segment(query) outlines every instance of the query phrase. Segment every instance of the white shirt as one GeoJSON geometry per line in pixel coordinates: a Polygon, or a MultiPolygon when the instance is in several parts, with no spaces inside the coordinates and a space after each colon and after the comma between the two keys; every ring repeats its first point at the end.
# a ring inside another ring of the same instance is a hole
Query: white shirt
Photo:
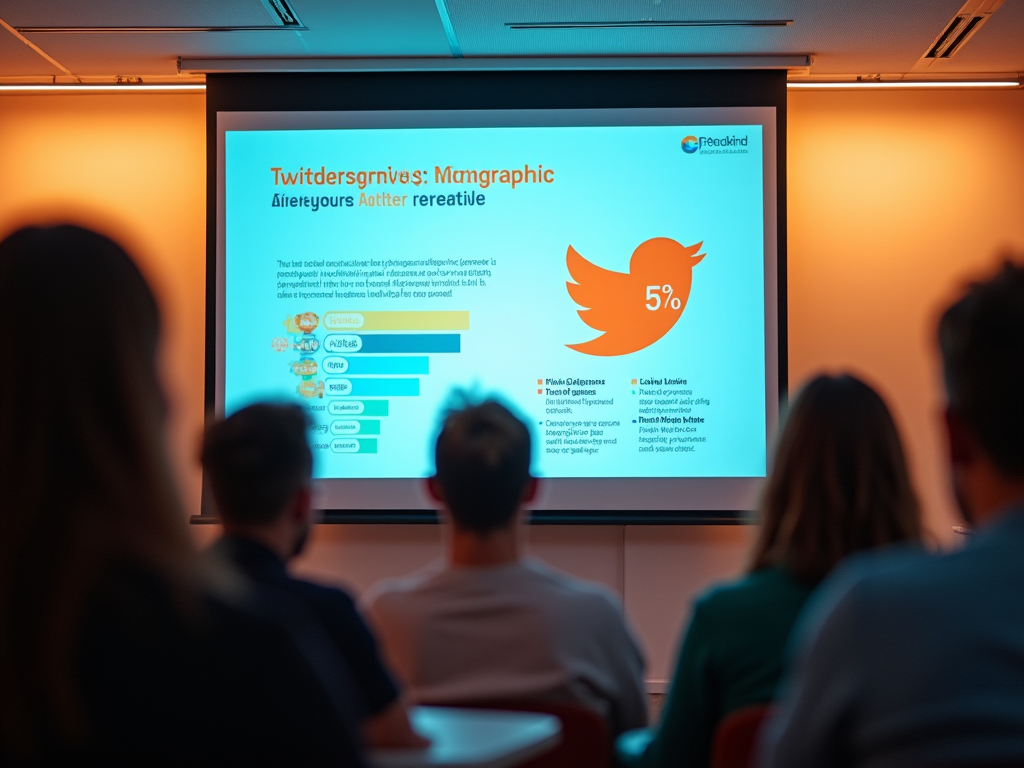
{"type": "Polygon", "coordinates": [[[647,702],[642,679],[643,655],[616,598],[605,588],[558,573],[536,560],[493,567],[448,567],[441,561],[407,578],[378,584],[367,598],[369,613],[387,656],[418,702],[440,704],[521,701],[578,702],[605,714],[614,733],[647,724],[647,702]]]}

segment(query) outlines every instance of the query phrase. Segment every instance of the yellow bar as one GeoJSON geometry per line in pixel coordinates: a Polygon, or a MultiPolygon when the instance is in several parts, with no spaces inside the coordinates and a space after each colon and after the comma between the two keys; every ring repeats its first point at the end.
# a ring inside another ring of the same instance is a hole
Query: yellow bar
{"type": "Polygon", "coordinates": [[[469,311],[371,311],[363,312],[341,311],[331,311],[324,314],[323,329],[329,331],[359,330],[364,331],[455,331],[469,329],[469,311]]]}

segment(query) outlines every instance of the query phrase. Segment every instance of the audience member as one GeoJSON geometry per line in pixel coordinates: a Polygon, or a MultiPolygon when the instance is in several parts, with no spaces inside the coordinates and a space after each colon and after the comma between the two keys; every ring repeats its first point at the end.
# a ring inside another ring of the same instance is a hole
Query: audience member
{"type": "Polygon", "coordinates": [[[242,584],[206,567],[191,545],[167,461],[163,437],[165,406],[155,369],[160,322],[154,297],[132,260],[111,240],[75,226],[17,230],[0,244],[0,326],[30,342],[26,353],[12,352],[0,370],[0,765],[139,764],[362,765],[344,684],[345,671],[319,652],[316,638],[281,624],[271,606],[249,605],[242,584]]]}
{"type": "Polygon", "coordinates": [[[1024,765],[1024,267],[1007,264],[990,281],[973,285],[942,317],[938,331],[947,399],[945,418],[950,475],[960,510],[977,531],[964,549],[946,554],[902,553],[859,559],[843,567],[823,586],[797,632],[797,656],[779,710],[764,734],[764,765],[790,768],[831,765],[860,766],[1024,765]]]}
{"type": "Polygon", "coordinates": [[[815,586],[847,555],[859,551],[920,538],[918,504],[910,482],[898,431],[884,402],[872,388],[856,378],[820,376],[809,382],[792,404],[781,435],[762,501],[761,525],[747,574],[737,582],[715,588],[697,599],[682,645],[661,722],[655,732],[625,734],[618,750],[624,762],[639,766],[708,767],[714,732],[724,717],[737,710],[771,701],[783,672],[784,649],[795,621],[815,586]]]}
{"type": "Polygon", "coordinates": [[[531,440],[527,426],[500,404],[491,400],[448,413],[436,444],[436,473],[426,484],[449,526],[447,560],[410,577],[379,586],[370,601],[371,618],[381,634],[383,649],[418,701],[434,703],[539,702],[583,704],[605,714],[614,733],[646,724],[647,703],[642,680],[643,656],[616,600],[604,588],[563,575],[536,561],[523,558],[520,538],[525,506],[534,499],[538,482],[530,476],[531,440]]]}
{"type": "Polygon", "coordinates": [[[311,477],[313,460],[307,440],[308,418],[300,406],[259,404],[249,406],[212,425],[206,432],[201,459],[224,529],[224,536],[211,548],[259,584],[285,592],[311,610],[351,670],[363,698],[360,709],[368,741],[376,746],[421,747],[427,744],[410,726],[405,705],[392,678],[381,662],[376,642],[351,599],[344,591],[290,577],[285,564],[303,550],[313,525],[311,477]]]}

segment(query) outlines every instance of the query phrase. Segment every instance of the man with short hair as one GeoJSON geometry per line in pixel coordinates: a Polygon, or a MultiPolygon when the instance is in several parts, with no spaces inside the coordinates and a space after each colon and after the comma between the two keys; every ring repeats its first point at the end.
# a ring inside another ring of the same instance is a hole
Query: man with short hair
{"type": "Polygon", "coordinates": [[[311,481],[312,455],[307,441],[308,419],[301,406],[259,404],[249,406],[212,425],[206,432],[200,460],[223,523],[224,535],[211,549],[237,567],[257,585],[292,603],[293,612],[320,628],[335,652],[343,659],[362,697],[361,710],[365,740],[373,746],[420,747],[427,744],[410,728],[405,702],[380,659],[374,638],[349,596],[340,590],[291,577],[286,564],[303,550],[314,522],[311,481]]]}
{"type": "Polygon", "coordinates": [[[538,481],[530,475],[531,439],[527,426],[497,401],[490,400],[448,413],[435,447],[436,474],[427,481],[428,491],[440,506],[443,519],[450,524],[446,559],[406,579],[378,585],[370,599],[370,617],[379,632],[385,652],[418,701],[437,704],[460,704],[532,702],[580,703],[605,715],[614,734],[647,724],[647,703],[642,681],[643,657],[618,602],[605,588],[555,572],[538,561],[523,559],[521,537],[524,508],[536,496],[538,481]]]}
{"type": "Polygon", "coordinates": [[[938,329],[947,397],[945,419],[951,479],[960,510],[976,531],[965,549],[935,556],[920,551],[869,555],[840,568],[824,586],[796,635],[797,657],[775,718],[766,728],[762,746],[763,765],[775,767],[858,766],[1024,765],[1024,268],[1007,262],[992,280],[974,285],[943,315],[938,329]]]}

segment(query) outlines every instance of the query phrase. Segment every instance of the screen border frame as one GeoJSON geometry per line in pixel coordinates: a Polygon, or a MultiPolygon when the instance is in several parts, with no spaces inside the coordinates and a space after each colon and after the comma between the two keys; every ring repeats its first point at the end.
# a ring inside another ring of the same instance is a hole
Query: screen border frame
{"type": "MultiPolygon", "coordinates": [[[[218,187],[218,112],[593,109],[720,107],[775,107],[776,165],[777,368],[780,412],[788,394],[787,189],[787,130],[786,77],[785,71],[536,70],[488,72],[386,72],[271,74],[210,74],[207,80],[207,227],[205,385],[206,423],[216,418],[217,367],[218,187]]],[[[746,524],[753,520],[752,510],[532,510],[531,524],[665,525],[746,524]]],[[[383,524],[437,523],[437,513],[428,509],[323,510],[322,523],[383,524]]],[[[204,476],[200,515],[192,515],[192,523],[217,523],[211,494],[204,476]]]]}

